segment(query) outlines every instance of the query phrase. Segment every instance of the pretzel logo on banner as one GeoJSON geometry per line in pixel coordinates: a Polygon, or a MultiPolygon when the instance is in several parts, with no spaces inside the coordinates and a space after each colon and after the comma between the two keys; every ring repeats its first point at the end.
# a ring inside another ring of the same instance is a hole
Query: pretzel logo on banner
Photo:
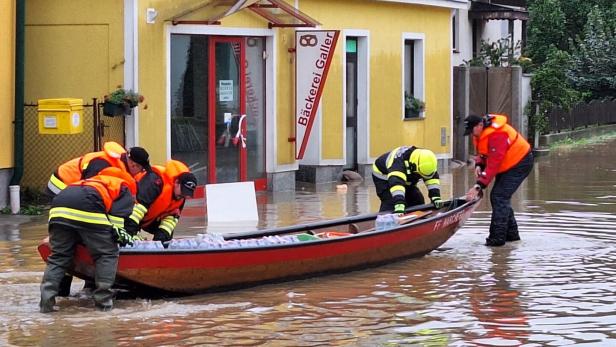
{"type": "Polygon", "coordinates": [[[313,47],[317,45],[318,44],[318,40],[316,35],[301,35],[300,38],[299,42],[301,46],[306,47],[313,47]]]}

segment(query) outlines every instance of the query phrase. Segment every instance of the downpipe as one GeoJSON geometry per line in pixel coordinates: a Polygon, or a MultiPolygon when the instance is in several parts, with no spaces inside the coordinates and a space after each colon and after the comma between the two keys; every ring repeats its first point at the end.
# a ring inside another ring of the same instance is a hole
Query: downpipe
{"type": "Polygon", "coordinates": [[[25,0],[16,0],[16,7],[15,46],[15,102],[14,107],[15,111],[14,122],[14,165],[13,174],[9,186],[9,194],[11,210],[12,214],[18,214],[20,210],[20,188],[19,184],[23,176],[24,160],[24,79],[25,53],[25,0]]]}

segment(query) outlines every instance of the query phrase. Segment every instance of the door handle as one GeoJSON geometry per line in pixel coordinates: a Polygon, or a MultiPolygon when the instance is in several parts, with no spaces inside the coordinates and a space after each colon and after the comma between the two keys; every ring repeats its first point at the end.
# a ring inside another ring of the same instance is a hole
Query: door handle
{"type": "Polygon", "coordinates": [[[236,144],[241,141],[242,148],[246,148],[246,138],[243,132],[242,131],[242,127],[244,120],[245,122],[246,114],[242,114],[238,122],[238,129],[233,141],[235,145],[236,144]]]}

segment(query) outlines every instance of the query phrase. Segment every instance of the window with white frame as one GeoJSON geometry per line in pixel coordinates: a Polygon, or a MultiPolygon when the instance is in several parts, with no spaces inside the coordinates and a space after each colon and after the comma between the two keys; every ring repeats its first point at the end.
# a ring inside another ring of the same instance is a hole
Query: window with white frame
{"type": "Polygon", "coordinates": [[[452,50],[455,52],[459,52],[459,34],[460,30],[459,15],[459,11],[460,10],[456,9],[452,11],[452,50]]]}
{"type": "Polygon", "coordinates": [[[423,34],[405,34],[403,38],[403,99],[404,119],[423,118],[425,108],[424,87],[424,38],[423,34]]]}

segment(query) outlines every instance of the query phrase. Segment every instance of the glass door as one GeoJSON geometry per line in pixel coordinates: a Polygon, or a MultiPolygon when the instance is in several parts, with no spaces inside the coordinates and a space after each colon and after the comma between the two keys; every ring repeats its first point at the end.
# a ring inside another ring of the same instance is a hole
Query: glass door
{"type": "Polygon", "coordinates": [[[210,121],[209,134],[210,143],[209,150],[209,165],[214,169],[209,170],[209,181],[219,183],[245,181],[247,177],[246,172],[246,123],[247,125],[245,90],[245,50],[243,38],[229,37],[210,37],[209,91],[209,117],[210,121]]]}

